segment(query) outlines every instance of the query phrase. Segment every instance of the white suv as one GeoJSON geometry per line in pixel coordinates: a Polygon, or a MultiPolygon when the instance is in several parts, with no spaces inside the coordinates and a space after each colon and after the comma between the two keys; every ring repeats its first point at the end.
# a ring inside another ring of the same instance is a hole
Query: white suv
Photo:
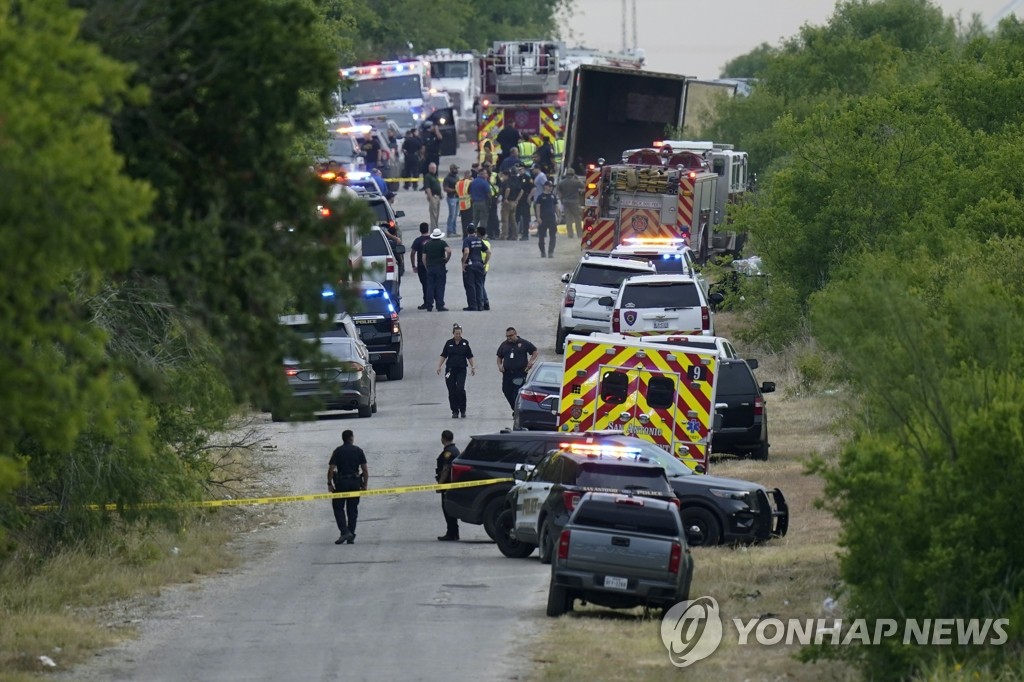
{"type": "Polygon", "coordinates": [[[562,280],[566,285],[556,333],[555,351],[559,354],[563,354],[566,337],[570,334],[584,334],[610,331],[611,304],[601,304],[601,300],[614,296],[624,279],[636,275],[651,275],[656,273],[655,266],[645,260],[628,257],[617,257],[606,254],[596,255],[588,253],[583,255],[574,272],[564,274],[562,280]]]}
{"type": "Polygon", "coordinates": [[[708,283],[704,277],[699,271],[693,252],[683,239],[659,238],[654,239],[642,238],[628,238],[611,252],[614,255],[629,256],[649,260],[655,267],[659,274],[680,274],[689,276],[695,279],[707,295],[709,291],[708,283]]]}
{"type": "Polygon", "coordinates": [[[681,275],[645,275],[630,278],[623,283],[615,299],[605,298],[598,303],[614,305],[611,317],[611,332],[633,336],[642,336],[658,334],[687,334],[714,336],[713,316],[710,303],[719,303],[724,297],[719,292],[707,297],[697,281],[690,277],[681,275]]]}

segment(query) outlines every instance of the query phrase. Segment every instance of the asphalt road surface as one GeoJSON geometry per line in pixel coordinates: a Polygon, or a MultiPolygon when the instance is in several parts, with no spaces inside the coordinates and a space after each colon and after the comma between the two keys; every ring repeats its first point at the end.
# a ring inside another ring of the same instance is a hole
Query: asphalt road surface
{"type": "MultiPolygon", "coordinates": [[[[437,542],[445,530],[439,495],[432,492],[366,498],[361,502],[356,544],[339,546],[329,501],[278,505],[282,524],[240,538],[237,545],[247,560],[240,568],[192,585],[167,589],[136,624],[140,637],[103,653],[71,674],[75,679],[138,680],[501,680],[526,678],[532,669],[527,647],[546,628],[544,610],[549,572],[534,556],[524,560],[505,559],[479,526],[462,525],[460,543],[437,542]]],[[[442,429],[452,429],[461,448],[473,433],[489,433],[511,425],[511,412],[502,394],[494,355],[510,324],[541,349],[541,358],[552,358],[562,273],[575,266],[579,246],[563,238],[554,259],[540,259],[535,237],[529,242],[491,241],[495,256],[487,282],[491,311],[463,312],[466,301],[456,258],[449,269],[448,312],[419,312],[419,284],[414,273],[406,272],[401,320],[405,336],[405,380],[378,383],[379,413],[362,420],[352,412],[334,413],[309,423],[275,424],[262,414],[262,427],[276,450],[269,451],[272,463],[280,467],[278,493],[291,494],[326,492],[326,464],[344,429],[354,429],[356,443],[367,452],[371,488],[432,482],[442,429]],[[477,375],[468,379],[468,418],[451,420],[443,378],[436,374],[439,353],[455,321],[461,324],[477,358],[477,375]]],[[[395,206],[407,214],[400,222],[408,245],[427,215],[423,192],[400,192],[395,206]]],[[[463,143],[457,162],[467,168],[471,149],[463,143]]],[[[447,209],[442,205],[442,228],[447,209]]]]}

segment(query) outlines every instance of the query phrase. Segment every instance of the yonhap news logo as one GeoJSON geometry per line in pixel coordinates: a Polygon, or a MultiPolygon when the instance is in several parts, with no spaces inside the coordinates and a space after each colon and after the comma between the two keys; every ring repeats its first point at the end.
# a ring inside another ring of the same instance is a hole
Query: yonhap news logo
{"type": "MultiPolygon", "coordinates": [[[[756,617],[748,619],[731,619],[739,646],[756,645],[765,646],[780,645],[878,645],[884,641],[895,640],[907,645],[929,646],[1004,645],[1008,639],[1009,619],[880,619],[873,621],[862,619],[819,618],[789,619],[756,617]]],[[[660,634],[672,664],[678,667],[687,667],[713,654],[722,642],[724,627],[717,601],[713,597],[705,596],[676,604],[663,616],[660,634]]]]}

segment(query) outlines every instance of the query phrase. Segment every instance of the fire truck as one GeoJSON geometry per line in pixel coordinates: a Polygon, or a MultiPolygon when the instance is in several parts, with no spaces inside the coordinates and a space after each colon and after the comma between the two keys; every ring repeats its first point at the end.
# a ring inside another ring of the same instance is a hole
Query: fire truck
{"type": "Polygon", "coordinates": [[[522,136],[535,140],[541,136],[554,140],[562,137],[563,113],[565,90],[559,86],[559,66],[561,45],[555,42],[538,40],[496,41],[480,60],[481,92],[478,113],[477,145],[479,149],[485,139],[495,140],[498,133],[508,123],[512,123],[522,136]]]}
{"type": "Polygon", "coordinates": [[[660,240],[683,240],[690,246],[699,262],[705,262],[709,253],[719,179],[702,155],[689,151],[663,156],[658,150],[652,148],[631,151],[621,164],[588,166],[585,182],[582,249],[608,252],[620,244],[641,239],[654,243],[660,240]]]}
{"type": "Polygon", "coordinates": [[[748,152],[734,150],[734,145],[703,141],[679,140],[658,140],[653,142],[653,146],[660,151],[663,158],[687,152],[701,155],[709,163],[711,170],[719,176],[715,200],[715,212],[713,218],[714,229],[710,246],[711,251],[729,253],[739,257],[745,238],[745,234],[741,234],[719,227],[728,224],[727,207],[731,204],[738,204],[742,202],[750,188],[751,182],[748,172],[748,152]]]}
{"type": "Polygon", "coordinates": [[[697,473],[707,473],[711,445],[716,396],[718,355],[716,351],[626,339],[620,336],[595,334],[590,336],[569,335],[566,344],[558,416],[558,431],[565,432],[612,430],[647,440],[673,454],[697,473]]]}

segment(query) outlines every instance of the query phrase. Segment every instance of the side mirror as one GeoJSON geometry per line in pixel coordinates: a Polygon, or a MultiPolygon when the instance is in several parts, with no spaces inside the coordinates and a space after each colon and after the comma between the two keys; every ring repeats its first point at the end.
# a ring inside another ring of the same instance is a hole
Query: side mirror
{"type": "Polygon", "coordinates": [[[759,365],[759,361],[753,358],[744,359],[747,363],[751,370],[757,369],[759,365]]]}
{"type": "Polygon", "coordinates": [[[719,292],[714,293],[710,294],[709,299],[710,303],[717,305],[721,304],[725,299],[725,295],[719,292]]]}
{"type": "Polygon", "coordinates": [[[770,393],[775,392],[776,388],[775,382],[763,382],[761,385],[761,393],[770,393]]]}
{"type": "Polygon", "coordinates": [[[395,212],[395,217],[398,218],[402,218],[406,215],[404,211],[400,210],[399,210],[395,212]]]}
{"type": "Polygon", "coordinates": [[[571,278],[571,274],[569,273],[564,273],[561,277],[561,282],[564,283],[569,283],[569,282],[571,278]]]}
{"type": "Polygon", "coordinates": [[[605,307],[614,307],[614,299],[610,296],[604,296],[598,299],[598,304],[605,307]]]}

